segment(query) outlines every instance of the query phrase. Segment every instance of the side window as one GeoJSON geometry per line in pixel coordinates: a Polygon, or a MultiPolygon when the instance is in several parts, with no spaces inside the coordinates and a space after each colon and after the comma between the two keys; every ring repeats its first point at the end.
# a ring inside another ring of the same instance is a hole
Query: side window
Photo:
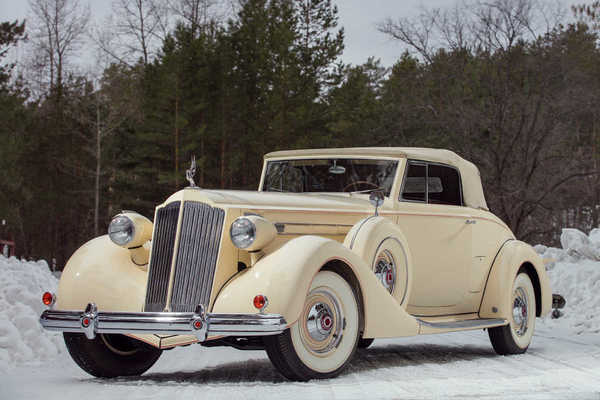
{"type": "Polygon", "coordinates": [[[422,162],[409,161],[407,167],[408,168],[405,179],[400,200],[418,202],[426,202],[430,204],[462,205],[462,196],[460,176],[457,170],[448,166],[436,164],[430,164],[422,162]]]}
{"type": "Polygon", "coordinates": [[[409,201],[426,202],[426,184],[427,168],[426,164],[409,162],[408,164],[408,168],[401,196],[403,200],[409,201]]]}
{"type": "Polygon", "coordinates": [[[456,169],[441,165],[429,164],[428,167],[428,203],[433,204],[462,205],[461,188],[461,184],[458,171],[456,169]]]}

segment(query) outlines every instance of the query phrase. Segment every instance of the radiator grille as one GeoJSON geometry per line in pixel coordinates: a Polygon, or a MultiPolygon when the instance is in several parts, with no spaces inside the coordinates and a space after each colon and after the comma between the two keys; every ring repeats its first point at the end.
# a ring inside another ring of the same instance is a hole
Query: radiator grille
{"type": "Polygon", "coordinates": [[[165,309],[171,267],[175,241],[178,218],[180,207],[180,203],[176,202],[159,209],[156,214],[155,229],[151,252],[151,256],[145,305],[145,311],[154,312],[159,312],[165,309]]]}
{"type": "Polygon", "coordinates": [[[175,268],[169,310],[175,312],[193,312],[198,304],[209,305],[210,297],[219,249],[225,213],[222,209],[214,208],[202,203],[194,202],[184,202],[180,228],[178,248],[174,264],[173,256],[177,231],[177,226],[181,203],[176,202],[159,209],[156,214],[155,230],[153,239],[146,298],[144,310],[150,312],[164,311],[166,307],[172,264],[175,268]]]}
{"type": "Polygon", "coordinates": [[[175,271],[170,309],[174,312],[192,312],[198,304],[209,305],[210,297],[219,249],[222,228],[225,214],[222,209],[213,208],[205,204],[194,202],[185,202],[183,212],[178,250],[175,265],[175,271]]]}

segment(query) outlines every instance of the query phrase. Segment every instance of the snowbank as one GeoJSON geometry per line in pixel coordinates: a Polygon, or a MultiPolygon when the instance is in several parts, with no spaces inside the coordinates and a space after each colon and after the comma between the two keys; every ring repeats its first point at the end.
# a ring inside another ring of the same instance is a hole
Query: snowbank
{"type": "Polygon", "coordinates": [[[51,274],[46,261],[30,262],[21,261],[13,257],[7,259],[0,254],[0,372],[4,371],[13,366],[32,361],[40,361],[52,359],[66,350],[60,334],[46,332],[40,327],[38,319],[44,308],[40,298],[44,291],[55,291],[59,281],[51,274]]]}
{"type": "Polygon", "coordinates": [[[534,246],[536,250],[546,262],[546,267],[550,279],[552,291],[564,296],[566,300],[566,306],[563,310],[564,314],[561,318],[554,320],[547,318],[541,323],[552,328],[567,328],[575,334],[600,332],[600,229],[593,229],[588,235],[576,229],[563,229],[560,240],[562,248],[551,248],[541,245],[534,246]]]}

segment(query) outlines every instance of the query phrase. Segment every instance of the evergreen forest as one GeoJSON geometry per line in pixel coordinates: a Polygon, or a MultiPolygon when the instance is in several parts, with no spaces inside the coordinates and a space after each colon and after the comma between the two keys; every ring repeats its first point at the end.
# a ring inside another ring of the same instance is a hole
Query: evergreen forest
{"type": "Polygon", "coordinates": [[[564,226],[588,230],[600,224],[600,1],[563,10],[553,8],[554,3],[535,0],[462,1],[446,9],[418,9],[410,19],[391,16],[371,29],[402,45],[393,66],[383,66],[376,54],[366,54],[362,65],[346,65],[342,59],[346,38],[338,12],[344,1],[324,0],[237,0],[232,3],[214,0],[114,0],[111,21],[93,23],[87,3],[79,0],[29,0],[30,19],[0,22],[0,199],[0,239],[14,239],[19,257],[54,260],[59,269],[79,245],[105,232],[112,216],[125,208],[153,218],[154,207],[172,193],[188,185],[184,175],[193,154],[197,162],[196,182],[201,188],[257,189],[264,153],[283,149],[380,146],[407,146],[447,148],[475,163],[480,170],[489,207],[525,242],[555,245],[564,226]],[[76,60],[97,54],[97,74],[80,70],[76,60]]]}

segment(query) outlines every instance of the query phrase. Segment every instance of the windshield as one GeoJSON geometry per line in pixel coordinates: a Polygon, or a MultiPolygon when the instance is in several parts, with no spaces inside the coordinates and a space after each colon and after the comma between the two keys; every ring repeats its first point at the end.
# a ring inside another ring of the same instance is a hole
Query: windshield
{"type": "Polygon", "coordinates": [[[267,191],[303,193],[301,192],[369,192],[373,190],[382,190],[386,196],[389,196],[395,177],[398,161],[392,160],[352,159],[336,158],[338,159],[316,159],[269,161],[266,168],[266,173],[262,190],[267,191]]]}

